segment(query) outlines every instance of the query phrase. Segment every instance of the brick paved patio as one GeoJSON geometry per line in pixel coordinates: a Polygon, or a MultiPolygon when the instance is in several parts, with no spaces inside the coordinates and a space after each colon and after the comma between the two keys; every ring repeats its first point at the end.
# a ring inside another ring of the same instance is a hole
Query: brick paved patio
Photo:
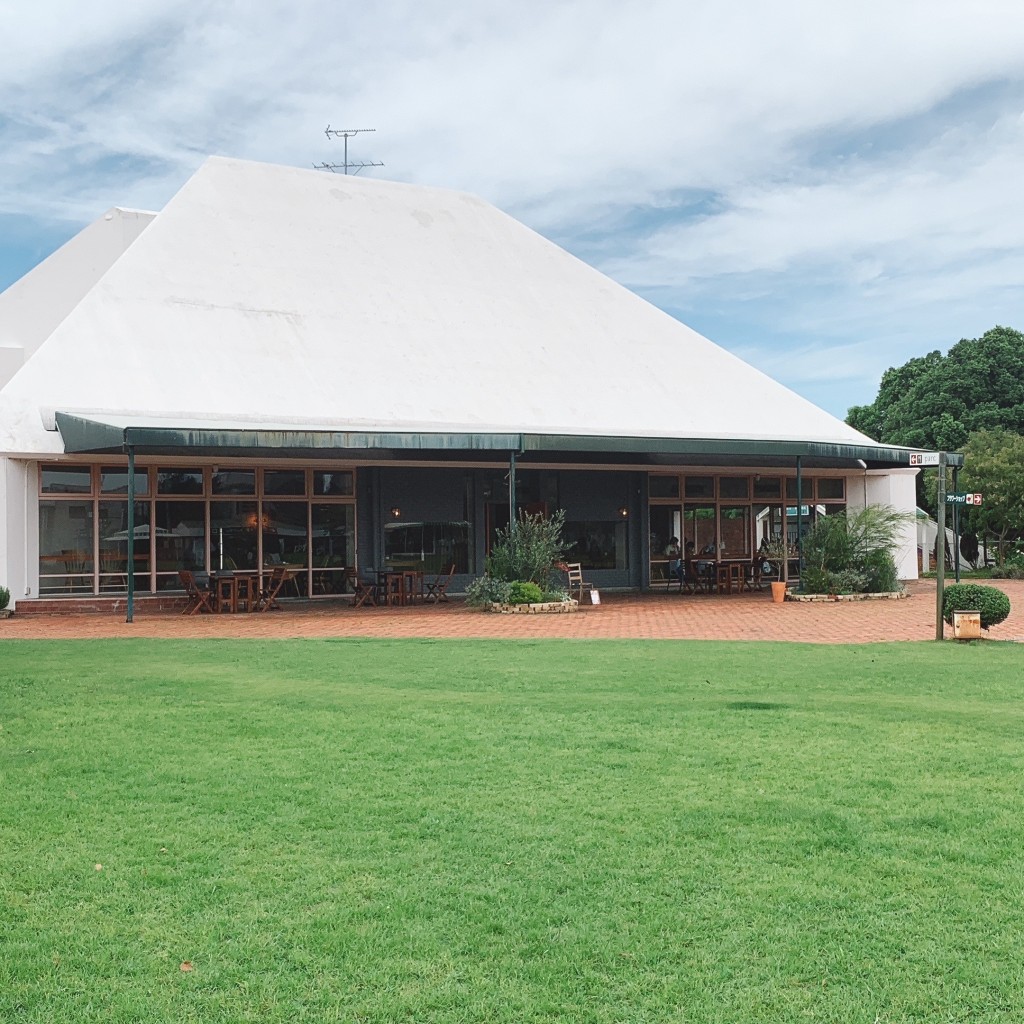
{"type": "MultiPolygon", "coordinates": [[[[320,637],[445,638],[617,638],[763,640],[821,643],[856,643],[933,639],[935,627],[935,582],[918,580],[909,586],[910,597],[904,600],[845,603],[772,603],[768,592],[717,597],[670,594],[604,595],[601,607],[583,608],[575,615],[511,616],[484,613],[466,608],[462,602],[427,607],[358,609],[336,604],[286,604],[282,611],[251,615],[185,617],[174,613],[139,610],[132,625],[125,624],[123,613],[13,617],[0,622],[0,638],[99,638],[122,637],[175,638],[316,638],[320,637]]],[[[1011,617],[987,634],[992,639],[1024,642],[1024,581],[994,581],[1011,599],[1011,617]]]]}

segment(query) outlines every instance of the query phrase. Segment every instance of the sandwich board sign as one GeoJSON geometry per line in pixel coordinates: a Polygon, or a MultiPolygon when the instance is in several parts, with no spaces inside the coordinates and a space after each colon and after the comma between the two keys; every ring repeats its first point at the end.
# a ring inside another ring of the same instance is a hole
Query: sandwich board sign
{"type": "Polygon", "coordinates": [[[921,452],[919,453],[911,453],[909,457],[909,462],[910,466],[938,466],[940,463],[940,452],[921,452]]]}

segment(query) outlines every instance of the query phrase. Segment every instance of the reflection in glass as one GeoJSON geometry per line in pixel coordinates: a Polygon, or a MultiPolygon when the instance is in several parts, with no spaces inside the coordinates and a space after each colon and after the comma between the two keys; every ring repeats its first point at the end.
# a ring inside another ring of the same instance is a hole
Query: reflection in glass
{"type": "Polygon", "coordinates": [[[255,501],[238,501],[216,500],[210,502],[210,566],[212,570],[222,569],[257,569],[257,505],[255,501]]]}
{"type": "Polygon", "coordinates": [[[745,499],[749,498],[749,477],[721,477],[719,480],[719,495],[720,499],[745,499]]]}
{"type": "Polygon", "coordinates": [[[305,474],[304,470],[264,470],[264,495],[294,495],[301,496],[306,493],[305,474]]]}
{"type": "Polygon", "coordinates": [[[339,471],[313,471],[313,495],[330,495],[349,496],[354,493],[354,475],[352,471],[339,471]]]}
{"type": "Polygon", "coordinates": [[[201,469],[161,469],[157,475],[157,493],[173,495],[203,495],[203,473],[201,469]]]}
{"type": "Polygon", "coordinates": [[[157,500],[156,505],[155,525],[153,526],[158,590],[179,589],[181,585],[178,576],[180,570],[203,570],[205,565],[206,536],[205,529],[205,503],[201,501],[167,501],[157,500]]]}
{"type": "Polygon", "coordinates": [[[564,524],[563,539],[568,545],[565,557],[567,561],[580,563],[583,569],[618,569],[623,570],[628,568],[628,546],[626,540],[627,523],[621,519],[609,521],[571,521],[564,524]]]}
{"type": "Polygon", "coordinates": [[[454,562],[457,573],[469,573],[470,524],[466,522],[419,522],[415,523],[389,523],[384,526],[384,549],[385,559],[389,567],[414,569],[430,573],[446,572],[454,562]]]}
{"type": "Polygon", "coordinates": [[[41,488],[43,494],[91,494],[91,469],[87,466],[44,466],[40,466],[41,488]]]}
{"type": "Polygon", "coordinates": [[[93,589],[93,504],[91,500],[73,500],[49,501],[41,500],[39,504],[39,548],[40,594],[92,593],[93,589]]]}
{"type": "Polygon", "coordinates": [[[339,504],[313,504],[311,508],[312,526],[312,544],[313,594],[343,593],[345,589],[345,568],[354,566],[354,506],[339,504]]]}
{"type": "Polygon", "coordinates": [[[256,489],[255,469],[233,469],[231,470],[219,470],[212,473],[212,495],[255,495],[256,489]]]}
{"type": "Polygon", "coordinates": [[[99,501],[99,547],[100,591],[126,591],[128,560],[130,547],[134,561],[135,589],[148,591],[150,587],[150,533],[149,516],[150,506],[148,502],[136,502],[134,512],[134,542],[130,544],[128,528],[128,503],[123,501],[99,501]]]}
{"type": "Polygon", "coordinates": [[[714,498],[715,494],[715,477],[692,477],[688,476],[685,480],[685,498],[714,498]]]}
{"type": "MultiPolygon", "coordinates": [[[[126,467],[103,467],[100,471],[100,491],[104,494],[114,494],[127,495],[128,491],[129,475],[126,467]]],[[[149,492],[149,480],[148,471],[144,469],[137,469],[135,473],[134,487],[136,497],[146,497],[149,492]]]]}
{"type": "Polygon", "coordinates": [[[649,478],[649,496],[652,498],[679,498],[679,480],[678,476],[658,475],[651,475],[649,478]]]}

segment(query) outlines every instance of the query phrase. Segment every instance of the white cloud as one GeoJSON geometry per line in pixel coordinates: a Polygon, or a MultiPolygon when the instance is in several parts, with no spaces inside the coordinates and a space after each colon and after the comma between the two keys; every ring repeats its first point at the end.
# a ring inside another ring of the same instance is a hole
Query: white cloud
{"type": "MultiPolygon", "coordinates": [[[[967,317],[971,300],[1013,287],[1024,225],[1016,195],[1022,152],[1024,8],[1001,0],[838,4],[807,0],[713,2],[668,0],[451,4],[440,0],[364,3],[325,0],[171,3],[166,0],[13,3],[0,1],[0,36],[6,43],[0,70],[0,141],[7,157],[0,171],[0,213],[27,212],[42,219],[89,220],[114,203],[159,209],[208,151],[302,165],[341,159],[341,144],[323,138],[324,125],[377,128],[351,144],[351,158],[386,162],[380,176],[471,189],[567,244],[599,250],[605,269],[672,308],[692,309],[704,302],[743,301],[752,319],[760,305],[794,329],[803,374],[815,364],[806,347],[823,336],[867,359],[849,331],[893,322],[912,339],[914,318],[932,323],[936,303],[967,317]],[[706,192],[717,200],[698,217],[676,209],[679,196],[706,192]]],[[[853,362],[818,359],[821,375],[853,362]]]]}

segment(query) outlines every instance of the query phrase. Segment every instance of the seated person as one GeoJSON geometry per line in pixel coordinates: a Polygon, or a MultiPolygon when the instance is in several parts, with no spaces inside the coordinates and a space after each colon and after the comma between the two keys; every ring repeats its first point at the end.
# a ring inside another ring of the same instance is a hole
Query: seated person
{"type": "Polygon", "coordinates": [[[664,550],[664,555],[669,558],[669,576],[670,580],[677,579],[682,583],[684,571],[681,559],[681,552],[678,537],[672,536],[669,541],[664,550]]]}

